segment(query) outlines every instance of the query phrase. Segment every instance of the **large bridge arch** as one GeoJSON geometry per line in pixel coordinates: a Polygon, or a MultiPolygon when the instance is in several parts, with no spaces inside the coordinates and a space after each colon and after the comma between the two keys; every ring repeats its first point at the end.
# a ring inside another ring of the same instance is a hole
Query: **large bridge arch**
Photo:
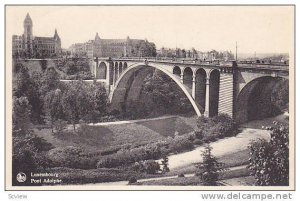
{"type": "Polygon", "coordinates": [[[236,101],[235,100],[234,116],[237,123],[242,123],[247,122],[253,120],[269,117],[275,114],[278,108],[272,103],[271,97],[274,87],[280,80],[286,80],[286,78],[280,77],[275,77],[267,75],[268,76],[264,76],[256,78],[251,81],[244,86],[238,95],[236,101]]]}
{"type": "Polygon", "coordinates": [[[111,105],[114,109],[122,110],[125,104],[128,99],[133,100],[133,101],[138,99],[141,91],[143,79],[148,75],[150,71],[157,69],[161,71],[170,77],[179,87],[182,90],[189,100],[194,109],[198,117],[202,115],[198,106],[187,89],[187,88],[182,82],[181,84],[180,78],[159,65],[152,65],[138,64],[134,64],[126,68],[120,76],[116,83],[113,91],[112,92],[110,97],[111,105]]]}

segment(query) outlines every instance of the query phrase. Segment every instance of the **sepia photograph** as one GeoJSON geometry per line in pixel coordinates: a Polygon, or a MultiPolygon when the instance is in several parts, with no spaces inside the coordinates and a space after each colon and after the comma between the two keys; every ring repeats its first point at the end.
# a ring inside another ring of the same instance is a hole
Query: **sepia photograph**
{"type": "Polygon", "coordinates": [[[295,91],[295,5],[165,5],[5,5],[5,113],[5,190],[12,190],[222,190],[295,190],[295,91]]]}

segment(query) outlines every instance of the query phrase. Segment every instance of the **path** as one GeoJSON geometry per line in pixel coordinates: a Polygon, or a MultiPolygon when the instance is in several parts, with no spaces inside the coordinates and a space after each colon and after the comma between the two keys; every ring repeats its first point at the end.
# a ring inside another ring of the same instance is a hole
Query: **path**
{"type": "MultiPolygon", "coordinates": [[[[269,131],[265,130],[258,129],[244,128],[237,136],[219,140],[210,144],[213,148],[212,153],[218,157],[232,153],[244,150],[246,149],[250,141],[259,138],[270,139],[269,131]]],[[[173,155],[169,156],[169,164],[170,172],[176,168],[185,166],[190,165],[194,163],[202,161],[201,155],[201,151],[204,150],[204,146],[200,146],[194,150],[187,152],[173,155]]],[[[111,182],[91,184],[85,184],[88,185],[95,185],[104,186],[115,185],[113,186],[127,185],[129,181],[119,181],[117,182],[111,182]]],[[[150,178],[137,180],[141,182],[153,180],[160,180],[174,178],[178,176],[167,176],[169,177],[150,178]]],[[[232,170],[239,168],[245,168],[243,165],[238,167],[228,168],[232,170]]],[[[194,174],[185,174],[185,177],[189,177],[194,176],[194,174]]]]}
{"type": "MultiPolygon", "coordinates": [[[[118,121],[104,122],[94,123],[87,124],[90,126],[100,126],[117,125],[128,124],[133,123],[137,123],[153,121],[165,119],[176,117],[178,116],[172,115],[166,115],[166,116],[150,118],[146,119],[130,120],[124,120],[118,121]]],[[[69,124],[66,128],[68,130],[73,130],[73,125],[69,124]]],[[[79,124],[77,124],[75,125],[76,129],[81,125],[79,124]]]]}
{"type": "MultiPolygon", "coordinates": [[[[270,138],[270,131],[261,129],[261,125],[265,125],[269,126],[274,121],[283,121],[288,114],[283,114],[271,118],[267,118],[263,120],[258,120],[254,121],[241,125],[241,131],[238,135],[219,140],[210,144],[213,149],[212,154],[219,158],[222,156],[241,151],[246,150],[250,142],[256,139],[261,138],[269,140],[270,138]]],[[[174,169],[190,165],[194,163],[201,162],[202,160],[201,155],[201,151],[203,151],[205,147],[201,146],[188,152],[177,154],[172,155],[168,157],[169,159],[169,165],[170,171],[174,170],[174,169]]],[[[112,182],[92,184],[86,184],[89,185],[116,185],[114,186],[121,185],[127,185],[129,181],[120,181],[116,182],[112,182]]],[[[155,180],[160,180],[174,178],[178,176],[167,176],[169,177],[150,178],[137,180],[140,182],[155,180]]],[[[241,168],[245,168],[245,166],[239,166],[235,167],[229,168],[229,170],[233,170],[241,168]]],[[[194,176],[194,174],[185,174],[185,177],[189,177],[194,176]]],[[[231,185],[236,183],[238,181],[228,181],[231,185]]]]}
{"type": "MultiPolygon", "coordinates": [[[[269,139],[270,137],[269,131],[265,130],[258,129],[244,128],[241,133],[234,137],[231,137],[219,140],[210,144],[213,149],[212,154],[219,158],[224,155],[226,155],[247,149],[248,144],[253,140],[259,138],[269,139]]],[[[176,168],[182,167],[185,166],[202,161],[201,154],[205,147],[201,146],[191,151],[173,155],[169,156],[169,167],[171,171],[176,168]]]]}

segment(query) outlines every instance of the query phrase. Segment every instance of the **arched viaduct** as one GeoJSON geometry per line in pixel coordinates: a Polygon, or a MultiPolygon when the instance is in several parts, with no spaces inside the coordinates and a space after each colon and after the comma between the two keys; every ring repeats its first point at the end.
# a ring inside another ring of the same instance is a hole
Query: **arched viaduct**
{"type": "Polygon", "coordinates": [[[288,65],[262,64],[238,64],[235,62],[215,62],[197,63],[196,61],[190,62],[182,62],[136,59],[100,59],[96,58],[94,61],[94,74],[97,80],[103,82],[107,87],[112,107],[118,110],[122,110],[122,107],[126,107],[126,102],[131,101],[138,101],[144,78],[150,73],[156,69],[161,71],[167,75],[175,82],[188,98],[197,115],[214,116],[220,113],[225,113],[233,117],[239,123],[246,122],[258,117],[263,113],[267,114],[273,111],[270,103],[269,105],[272,88],[280,79],[288,79],[288,65]]]}

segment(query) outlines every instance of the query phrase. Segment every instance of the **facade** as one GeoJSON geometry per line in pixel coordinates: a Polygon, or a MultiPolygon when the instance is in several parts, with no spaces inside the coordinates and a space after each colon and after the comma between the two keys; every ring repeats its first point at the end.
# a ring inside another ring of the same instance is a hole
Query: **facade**
{"type": "Polygon", "coordinates": [[[90,40],[84,43],[76,43],[71,45],[70,47],[70,51],[72,56],[79,56],[77,57],[85,56],[89,58],[98,57],[114,57],[112,58],[126,57],[135,56],[137,52],[134,52],[134,47],[137,46],[141,42],[145,40],[134,39],[130,39],[128,36],[126,39],[101,39],[98,34],[97,32],[94,40],[90,40]]]}
{"type": "Polygon", "coordinates": [[[13,57],[32,58],[47,58],[51,57],[56,56],[61,53],[61,40],[58,34],[56,29],[53,37],[43,37],[33,36],[33,25],[32,20],[29,14],[28,13],[24,21],[24,32],[22,36],[14,35],[12,37],[12,51],[13,57]]]}

